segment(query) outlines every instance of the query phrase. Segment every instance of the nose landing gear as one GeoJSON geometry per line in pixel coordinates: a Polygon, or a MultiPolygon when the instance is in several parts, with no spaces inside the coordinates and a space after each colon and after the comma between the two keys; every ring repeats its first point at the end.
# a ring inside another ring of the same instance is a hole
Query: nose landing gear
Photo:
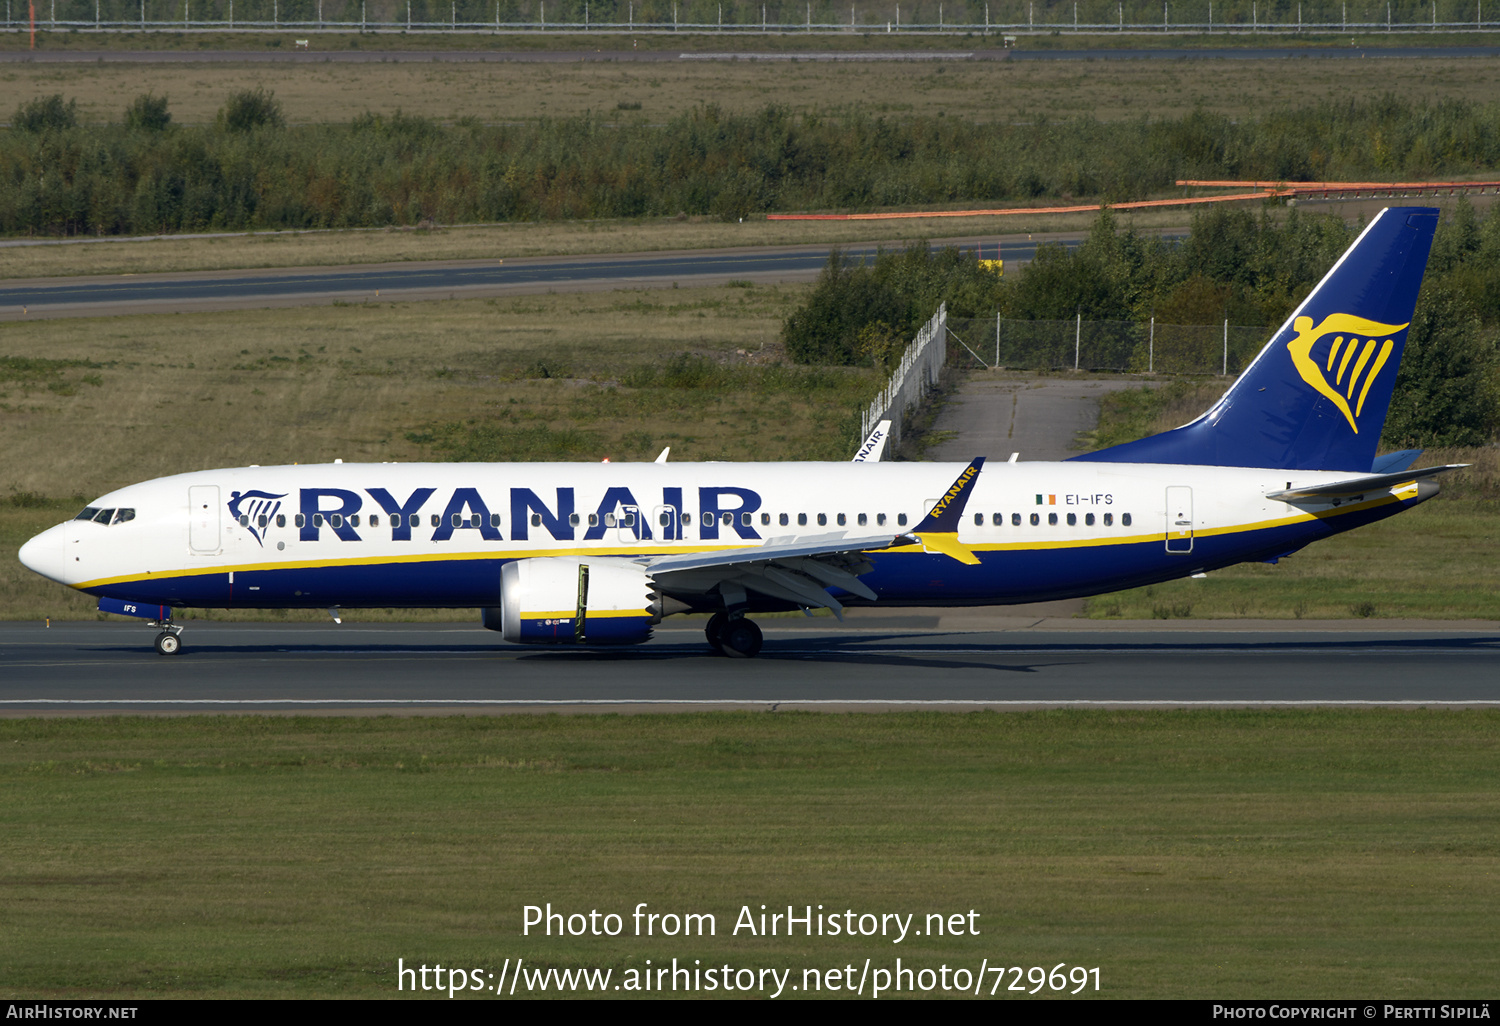
{"type": "Polygon", "coordinates": [[[176,625],[169,620],[150,621],[148,626],[162,629],[155,639],[154,646],[158,654],[165,656],[176,655],[181,651],[181,643],[180,636],[183,629],[180,625],[176,625]]]}

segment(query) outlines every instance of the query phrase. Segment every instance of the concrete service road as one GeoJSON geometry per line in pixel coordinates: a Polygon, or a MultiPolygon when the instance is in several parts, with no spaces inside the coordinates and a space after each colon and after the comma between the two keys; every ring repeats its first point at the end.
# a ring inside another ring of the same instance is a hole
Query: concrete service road
{"type": "MultiPolygon", "coordinates": [[[[476,626],[433,624],[347,625],[189,624],[181,656],[156,656],[149,627],[124,623],[0,624],[0,710],[7,714],[170,711],[492,710],[542,708],[811,706],[815,707],[1127,705],[1218,706],[1329,704],[1500,705],[1500,632],[1491,625],[1361,628],[1182,624],[1096,624],[1052,620],[1053,627],[963,631],[915,626],[923,618],[895,616],[854,626],[769,619],[764,652],[756,660],[733,660],[708,653],[698,624],[673,625],[646,645],[616,650],[515,647],[476,626]]],[[[988,611],[958,613],[969,620],[988,611]]]]}

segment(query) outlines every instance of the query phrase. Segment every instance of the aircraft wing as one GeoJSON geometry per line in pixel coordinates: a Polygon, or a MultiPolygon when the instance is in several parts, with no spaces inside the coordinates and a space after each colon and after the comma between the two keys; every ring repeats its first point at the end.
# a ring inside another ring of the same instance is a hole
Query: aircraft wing
{"type": "Polygon", "coordinates": [[[827,608],[841,618],[843,605],[826,590],[833,587],[873,602],[879,596],[858,578],[874,567],[865,554],[902,545],[921,545],[926,551],[942,553],[965,563],[977,563],[979,559],[957,542],[958,522],[984,460],[981,456],[970,463],[938,503],[909,534],[852,535],[845,532],[768,539],[763,545],[711,552],[649,557],[639,561],[661,589],[705,593],[717,589],[729,607],[742,600],[744,591],[753,591],[809,608],[827,608]]]}
{"type": "Polygon", "coordinates": [[[842,555],[889,548],[901,544],[910,544],[912,540],[903,535],[886,534],[866,536],[849,536],[846,531],[822,535],[767,539],[764,545],[713,552],[689,553],[681,555],[659,557],[643,561],[653,576],[674,572],[766,563],[782,560],[842,555]]]}
{"type": "Polygon", "coordinates": [[[1293,488],[1267,493],[1268,498],[1290,503],[1299,501],[1352,496],[1380,490],[1411,481],[1466,467],[1467,463],[1433,467],[1412,471],[1382,474],[1364,475],[1339,481],[1293,488]]]}
{"type": "Polygon", "coordinates": [[[852,536],[840,533],[769,540],[761,546],[706,553],[692,553],[641,560],[657,587],[669,593],[675,590],[702,593],[717,590],[729,605],[742,604],[744,591],[753,591],[808,608],[828,608],[841,618],[843,605],[825,589],[835,587],[873,602],[878,595],[858,578],[874,566],[863,553],[913,542],[905,535],[852,536]]]}

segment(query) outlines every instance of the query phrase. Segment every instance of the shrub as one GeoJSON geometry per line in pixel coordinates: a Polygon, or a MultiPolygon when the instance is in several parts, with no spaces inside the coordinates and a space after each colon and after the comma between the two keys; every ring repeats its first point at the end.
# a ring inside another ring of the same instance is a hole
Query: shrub
{"type": "Polygon", "coordinates": [[[33,133],[72,128],[77,126],[77,100],[64,101],[62,94],[54,94],[50,96],[35,99],[19,106],[12,117],[12,127],[19,131],[33,133]]]}
{"type": "Polygon", "coordinates": [[[125,110],[125,124],[127,128],[149,131],[161,131],[168,127],[171,120],[171,115],[168,109],[168,98],[164,96],[158,97],[150,93],[146,93],[137,96],[125,110]]]}
{"type": "Polygon", "coordinates": [[[281,103],[275,99],[273,93],[258,87],[253,90],[246,90],[232,95],[217,115],[216,123],[219,128],[231,132],[248,132],[261,127],[279,128],[286,124],[281,103]]]}

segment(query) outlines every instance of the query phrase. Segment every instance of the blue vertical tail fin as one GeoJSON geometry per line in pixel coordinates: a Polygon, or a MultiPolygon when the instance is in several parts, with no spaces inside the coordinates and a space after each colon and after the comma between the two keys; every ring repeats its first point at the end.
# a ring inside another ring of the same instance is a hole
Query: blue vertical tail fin
{"type": "Polygon", "coordinates": [[[1394,206],[1381,211],[1220,400],[1200,418],[1171,431],[1074,458],[1081,461],[1180,464],[1368,472],[1372,466],[1436,226],[1438,209],[1394,206]]]}

